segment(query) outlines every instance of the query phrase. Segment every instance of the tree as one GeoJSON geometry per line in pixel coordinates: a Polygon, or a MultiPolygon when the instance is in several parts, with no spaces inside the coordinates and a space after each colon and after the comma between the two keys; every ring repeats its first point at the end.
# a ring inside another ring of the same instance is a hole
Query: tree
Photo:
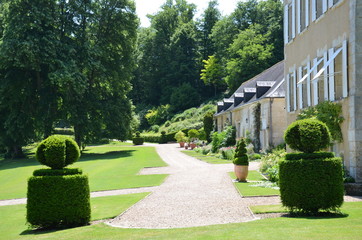
{"type": "Polygon", "coordinates": [[[243,31],[242,30],[228,50],[231,58],[227,63],[227,74],[226,81],[229,87],[232,92],[236,90],[243,82],[253,77],[267,68],[270,64],[270,60],[272,56],[273,45],[267,43],[268,36],[259,34],[258,25],[243,31]]]}
{"type": "Polygon", "coordinates": [[[201,55],[203,60],[207,59],[210,56],[215,54],[215,48],[211,38],[210,37],[211,32],[212,34],[212,30],[215,25],[219,20],[221,16],[220,12],[217,7],[218,5],[218,1],[216,0],[211,0],[208,4],[208,6],[204,12],[202,18],[202,20],[200,24],[201,38],[201,49],[200,47],[201,55]]]}
{"type": "Polygon", "coordinates": [[[210,56],[207,60],[203,60],[204,65],[204,69],[201,70],[201,74],[200,75],[202,80],[204,81],[205,85],[213,85],[215,90],[215,97],[216,95],[216,90],[219,88],[223,88],[225,85],[225,81],[223,78],[224,75],[222,66],[220,65],[215,57],[216,56],[210,56]]]}
{"type": "Polygon", "coordinates": [[[207,112],[204,116],[203,121],[204,129],[206,136],[207,141],[210,142],[211,142],[211,133],[213,129],[214,121],[213,117],[214,113],[212,112],[207,112]]]}

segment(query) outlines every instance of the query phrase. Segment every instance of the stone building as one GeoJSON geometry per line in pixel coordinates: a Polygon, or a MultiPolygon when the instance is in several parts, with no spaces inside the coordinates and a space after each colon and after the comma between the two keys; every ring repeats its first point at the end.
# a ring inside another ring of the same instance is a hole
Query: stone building
{"type": "Polygon", "coordinates": [[[342,125],[343,142],[334,144],[333,151],[344,159],[344,165],[357,182],[362,182],[362,59],[362,0],[284,0],[284,30],[285,52],[285,65],[284,76],[286,83],[286,98],[287,124],[293,123],[301,109],[312,106],[327,100],[342,103],[344,121],[342,125]]]}
{"type": "Polygon", "coordinates": [[[219,132],[223,130],[225,126],[231,125],[236,127],[237,138],[250,136],[253,139],[259,138],[261,149],[267,149],[283,142],[283,135],[286,127],[285,106],[285,94],[283,74],[284,70],[284,62],[281,61],[253,78],[243,83],[230,98],[225,99],[221,102],[218,102],[217,111],[215,118],[216,125],[219,132]],[[259,136],[255,133],[256,122],[254,110],[260,103],[260,123],[259,136]]]}

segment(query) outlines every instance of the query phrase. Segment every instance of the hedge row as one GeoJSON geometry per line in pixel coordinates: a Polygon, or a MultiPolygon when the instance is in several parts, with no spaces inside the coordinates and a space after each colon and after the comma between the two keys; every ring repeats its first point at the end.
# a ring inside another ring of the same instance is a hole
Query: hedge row
{"type": "MultiPolygon", "coordinates": [[[[161,134],[152,134],[142,135],[142,138],[143,136],[145,142],[158,143],[175,142],[175,134],[178,132],[172,132],[170,133],[166,133],[164,139],[161,138],[161,134]]],[[[182,132],[184,132],[187,136],[189,129],[183,129],[182,132]]]]}
{"type": "Polygon", "coordinates": [[[336,155],[332,152],[317,152],[313,153],[290,153],[286,154],[285,159],[288,160],[302,160],[300,159],[309,160],[319,159],[330,158],[334,158],[335,156],[336,155]]]}
{"type": "Polygon", "coordinates": [[[85,225],[89,223],[91,215],[90,200],[90,195],[88,181],[88,176],[77,174],[76,175],[54,176],[31,176],[28,181],[27,221],[34,227],[52,227],[65,226],[69,227],[85,225]]]}
{"type": "Polygon", "coordinates": [[[320,210],[334,210],[342,205],[344,192],[342,173],[342,162],[341,158],[331,158],[327,159],[299,160],[290,161],[286,160],[280,162],[279,183],[282,203],[291,210],[295,210],[305,212],[317,212],[320,210]]]}
{"type": "Polygon", "coordinates": [[[53,131],[54,134],[65,135],[74,135],[74,129],[70,128],[55,128],[53,131]]]}
{"type": "Polygon", "coordinates": [[[58,176],[71,175],[82,174],[82,170],[79,168],[66,168],[62,169],[42,169],[34,170],[33,175],[34,176],[58,176]]]}
{"type": "Polygon", "coordinates": [[[142,137],[135,137],[131,140],[133,140],[133,144],[136,145],[142,145],[144,142],[144,138],[142,137]]]}

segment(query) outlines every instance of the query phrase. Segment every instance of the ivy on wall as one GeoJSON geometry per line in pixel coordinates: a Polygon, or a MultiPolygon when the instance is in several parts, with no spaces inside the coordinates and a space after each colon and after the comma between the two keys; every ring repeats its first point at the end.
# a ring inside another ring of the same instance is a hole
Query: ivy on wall
{"type": "Polygon", "coordinates": [[[325,123],[328,127],[330,131],[333,141],[343,142],[343,138],[341,128],[341,124],[344,120],[344,117],[342,115],[342,106],[340,103],[336,103],[329,101],[325,101],[315,106],[310,107],[303,110],[297,115],[297,120],[303,119],[312,118],[319,120],[325,123]]]}
{"type": "Polygon", "coordinates": [[[254,142],[254,148],[255,152],[259,152],[260,150],[260,139],[261,121],[261,104],[259,103],[257,103],[253,111],[254,119],[255,123],[254,128],[254,139],[253,144],[254,142]]]}

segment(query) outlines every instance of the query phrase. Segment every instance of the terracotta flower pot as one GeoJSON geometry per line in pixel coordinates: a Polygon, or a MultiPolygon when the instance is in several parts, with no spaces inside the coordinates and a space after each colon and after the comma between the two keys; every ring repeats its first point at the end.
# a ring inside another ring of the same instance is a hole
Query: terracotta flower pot
{"type": "Polygon", "coordinates": [[[183,148],[185,144],[185,142],[179,142],[180,148],[183,148]]]}
{"type": "Polygon", "coordinates": [[[191,150],[195,148],[196,146],[196,144],[194,143],[190,143],[190,146],[191,150]]]}
{"type": "Polygon", "coordinates": [[[248,175],[248,166],[236,165],[234,165],[234,170],[237,180],[241,182],[246,182],[246,179],[248,175]]]}
{"type": "Polygon", "coordinates": [[[184,144],[184,148],[187,149],[188,149],[188,145],[186,144],[184,144]]]}

